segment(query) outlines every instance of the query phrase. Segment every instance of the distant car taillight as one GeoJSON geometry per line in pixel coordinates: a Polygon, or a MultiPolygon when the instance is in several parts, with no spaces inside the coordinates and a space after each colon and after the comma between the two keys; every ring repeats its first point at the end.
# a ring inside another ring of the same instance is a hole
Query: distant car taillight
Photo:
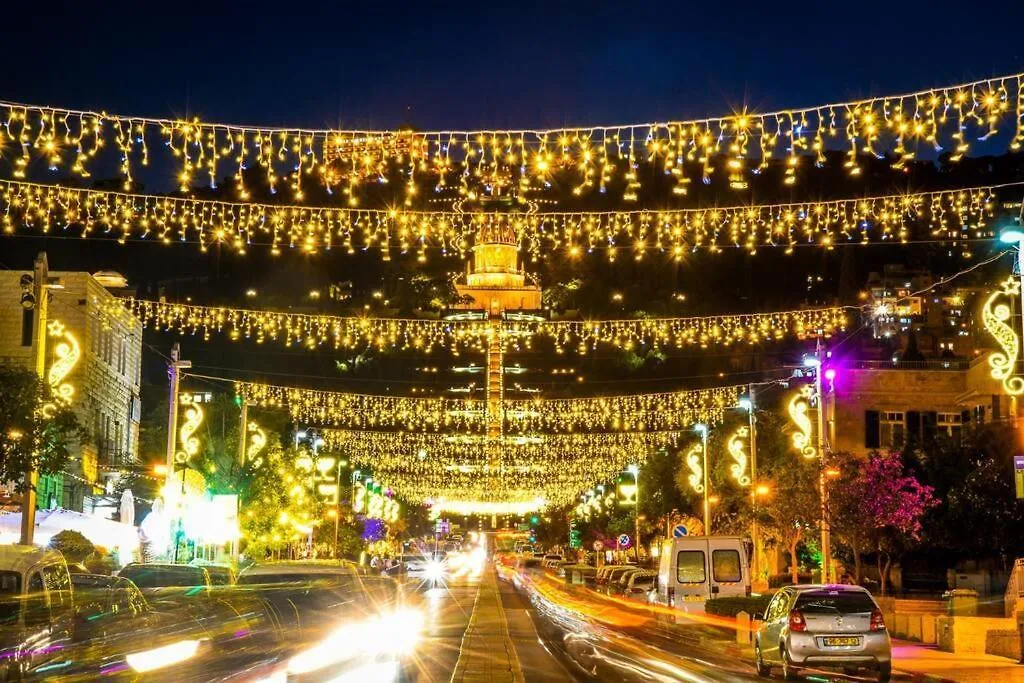
{"type": "Polygon", "coordinates": [[[881,631],[886,629],[886,627],[883,616],[880,610],[876,609],[871,613],[870,622],[870,630],[875,631],[881,631]]]}
{"type": "Polygon", "coordinates": [[[801,611],[797,610],[792,610],[789,614],[789,628],[791,632],[802,632],[806,631],[807,626],[805,618],[801,611]]]}

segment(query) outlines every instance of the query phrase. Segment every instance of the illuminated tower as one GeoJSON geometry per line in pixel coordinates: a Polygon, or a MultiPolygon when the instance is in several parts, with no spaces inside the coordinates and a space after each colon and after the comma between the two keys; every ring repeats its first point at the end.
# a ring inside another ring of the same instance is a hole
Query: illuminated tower
{"type": "Polygon", "coordinates": [[[472,263],[468,265],[465,284],[456,284],[457,293],[472,298],[472,303],[460,305],[460,308],[484,309],[489,317],[496,318],[507,310],[535,310],[541,308],[541,290],[538,284],[526,283],[526,274],[519,262],[519,250],[517,237],[513,229],[506,226],[483,226],[478,233],[473,253],[472,263]]]}

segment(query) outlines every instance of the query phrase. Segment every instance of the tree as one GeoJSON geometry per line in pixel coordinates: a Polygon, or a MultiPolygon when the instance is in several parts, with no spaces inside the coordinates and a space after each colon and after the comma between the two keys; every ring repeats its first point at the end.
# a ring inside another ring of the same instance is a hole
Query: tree
{"type": "Polygon", "coordinates": [[[820,499],[818,487],[818,471],[817,462],[791,462],[787,466],[781,466],[769,473],[772,493],[758,505],[758,515],[763,537],[787,551],[790,557],[790,568],[792,583],[799,583],[798,547],[818,526],[820,519],[820,499]]]}
{"type": "Polygon", "coordinates": [[[888,579],[894,555],[920,540],[923,518],[928,509],[937,504],[932,488],[922,483],[906,470],[901,455],[894,451],[870,453],[866,462],[850,454],[837,454],[832,461],[840,469],[840,476],[830,487],[830,513],[834,532],[852,549],[855,565],[855,574],[858,584],[862,577],[861,554],[870,548],[875,551],[883,596],[888,592],[888,579]]]}
{"type": "Polygon", "coordinates": [[[49,543],[49,547],[59,551],[63,554],[68,563],[81,563],[94,553],[95,549],[94,544],[78,531],[72,530],[63,530],[52,537],[49,543]]]}
{"type": "Polygon", "coordinates": [[[25,491],[24,473],[32,466],[44,474],[60,472],[66,465],[69,455],[69,446],[79,443],[85,434],[70,406],[54,401],[48,386],[32,371],[23,368],[0,366],[0,480],[17,482],[18,491],[25,491]]]}

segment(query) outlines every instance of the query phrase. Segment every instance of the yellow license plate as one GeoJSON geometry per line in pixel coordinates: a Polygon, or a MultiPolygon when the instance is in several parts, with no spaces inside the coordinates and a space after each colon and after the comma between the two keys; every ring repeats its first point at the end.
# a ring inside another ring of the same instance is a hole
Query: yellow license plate
{"type": "Polygon", "coordinates": [[[855,646],[859,645],[859,637],[825,637],[823,640],[823,645],[828,646],[855,646]]]}

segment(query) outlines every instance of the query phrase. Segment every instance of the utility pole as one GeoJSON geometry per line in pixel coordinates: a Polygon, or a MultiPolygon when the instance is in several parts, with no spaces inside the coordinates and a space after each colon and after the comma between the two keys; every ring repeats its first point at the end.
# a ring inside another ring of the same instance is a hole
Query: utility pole
{"type": "MultiPolygon", "coordinates": [[[[32,286],[35,313],[33,321],[33,348],[34,368],[41,381],[45,383],[46,345],[48,302],[48,260],[45,252],[40,252],[34,263],[32,286]]],[[[34,533],[38,476],[34,461],[30,461],[24,476],[26,489],[23,495],[20,543],[24,545],[33,545],[34,533]]],[[[33,458],[37,455],[38,443],[33,445],[33,458]]],[[[24,297],[22,305],[27,305],[24,297]]]]}
{"type": "Polygon", "coordinates": [[[750,451],[752,520],[751,531],[751,537],[753,548],[751,573],[756,581],[760,571],[760,534],[757,513],[757,493],[757,444],[756,417],[755,412],[756,406],[754,385],[750,384],[748,388],[749,445],[750,451]]]}
{"type": "Polygon", "coordinates": [[[815,389],[817,405],[817,443],[819,463],[819,490],[821,515],[822,583],[831,583],[831,549],[828,493],[826,467],[826,451],[823,380],[823,350],[819,339],[817,347],[817,363],[815,367],[815,389]]]}
{"type": "Polygon", "coordinates": [[[165,484],[170,482],[175,466],[174,456],[176,451],[179,395],[179,387],[181,370],[191,368],[191,362],[180,360],[180,345],[176,341],[172,346],[170,354],[171,359],[168,365],[169,387],[169,409],[167,435],[166,466],[165,484]]]}
{"type": "Polygon", "coordinates": [[[711,525],[710,502],[708,463],[708,426],[705,424],[698,424],[695,428],[701,436],[702,452],[703,515],[704,535],[711,536],[711,525]]]}
{"type": "Polygon", "coordinates": [[[248,405],[246,397],[243,392],[241,398],[239,429],[238,446],[238,460],[239,464],[244,464],[246,459],[247,429],[247,409],[248,405]]]}

